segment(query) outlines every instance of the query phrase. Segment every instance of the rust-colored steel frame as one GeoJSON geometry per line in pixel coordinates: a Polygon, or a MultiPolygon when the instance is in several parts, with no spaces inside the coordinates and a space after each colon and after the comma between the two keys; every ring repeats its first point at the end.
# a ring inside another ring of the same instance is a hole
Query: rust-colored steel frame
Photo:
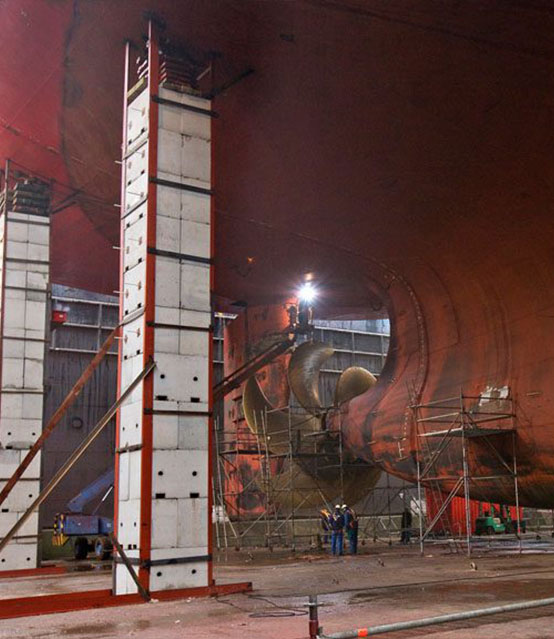
{"type": "MultiPolygon", "coordinates": [[[[45,614],[50,614],[100,608],[146,603],[140,594],[120,595],[113,595],[110,589],[78,592],[72,592],[54,595],[22,597],[10,599],[0,599],[0,619],[5,619],[45,614]]],[[[152,597],[160,601],[169,601],[187,598],[194,598],[226,595],[235,593],[251,591],[253,585],[249,582],[238,582],[240,583],[222,584],[188,589],[157,591],[150,593],[152,597]]]]}
{"type": "MultiPolygon", "coordinates": [[[[144,329],[144,342],[143,357],[145,362],[154,357],[155,294],[157,186],[153,179],[157,176],[158,154],[158,104],[154,99],[158,97],[159,85],[159,51],[158,30],[151,20],[148,27],[148,65],[147,90],[149,95],[148,154],[147,218],[146,241],[147,249],[146,258],[144,329]]],[[[141,458],[141,494],[139,545],[140,566],[138,575],[139,581],[145,590],[149,592],[150,572],[146,567],[150,560],[151,551],[152,483],[153,429],[153,419],[154,377],[143,380],[143,391],[142,439],[141,458]]]]}
{"type": "Polygon", "coordinates": [[[68,567],[64,565],[51,565],[49,566],[42,566],[37,568],[27,569],[17,569],[0,571],[0,580],[15,578],[36,577],[41,577],[55,575],[65,574],[69,572],[68,567]]]}
{"type": "MultiPolygon", "coordinates": [[[[0,599],[0,619],[75,611],[80,610],[145,603],[140,594],[114,595],[112,590],[93,590],[52,595],[0,599]]],[[[143,429],[147,436],[142,448],[141,507],[141,560],[147,560],[150,556],[151,524],[152,452],[152,415],[144,414],[143,429]]],[[[159,84],[159,48],[156,27],[151,20],[149,26],[149,62],[148,89],[150,96],[150,118],[149,125],[156,138],[150,138],[149,151],[149,177],[155,177],[157,165],[157,128],[158,108],[152,96],[157,96],[159,84]]],[[[208,569],[208,585],[202,587],[150,592],[151,596],[161,601],[169,601],[178,599],[224,595],[252,590],[252,582],[242,582],[216,585],[213,578],[213,564],[210,558],[208,569]]],[[[149,252],[146,264],[145,344],[144,355],[145,366],[154,353],[154,337],[152,323],[154,313],[155,255],[149,252]]],[[[147,207],[148,211],[147,246],[155,241],[156,185],[149,179],[147,207]]],[[[123,137],[122,155],[124,156],[127,130],[126,121],[126,108],[129,84],[130,42],[126,44],[125,63],[123,137]]],[[[6,571],[3,577],[14,576],[23,577],[62,573],[58,566],[28,571],[6,571]]],[[[148,375],[143,384],[143,398],[146,406],[151,406],[153,401],[153,377],[148,375]]],[[[208,490],[209,502],[207,527],[209,556],[212,556],[213,540],[211,517],[212,507],[211,490],[208,490]]],[[[208,485],[212,483],[212,418],[210,417],[208,485]]],[[[140,567],[139,579],[144,588],[148,591],[149,575],[147,569],[140,567]]],[[[213,403],[213,379],[210,371],[209,384],[209,396],[210,414],[213,403]]],[[[214,242],[213,226],[214,218],[214,205],[212,199],[211,214],[211,244],[213,256],[214,242]]],[[[118,460],[116,454],[115,493],[117,497],[118,481],[118,460]]],[[[212,265],[210,271],[210,289],[214,284],[214,273],[212,265]]],[[[120,281],[120,315],[122,307],[122,281],[120,281]]],[[[118,427],[116,434],[116,449],[119,445],[118,427]]],[[[117,522],[117,504],[114,510],[114,521],[117,522]]],[[[119,363],[121,366],[121,344],[119,350],[119,363]]],[[[118,379],[118,397],[121,393],[120,383],[118,379]]],[[[124,259],[121,251],[120,262],[124,259]]],[[[122,196],[121,207],[125,203],[122,196]]],[[[212,161],[212,178],[214,169],[212,161]]]]}

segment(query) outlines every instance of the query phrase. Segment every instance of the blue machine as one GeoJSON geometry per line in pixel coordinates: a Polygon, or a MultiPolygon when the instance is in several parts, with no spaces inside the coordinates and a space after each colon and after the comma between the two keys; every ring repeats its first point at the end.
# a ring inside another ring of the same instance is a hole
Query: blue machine
{"type": "Polygon", "coordinates": [[[76,559],[85,559],[89,551],[93,549],[98,559],[107,559],[112,551],[112,545],[109,536],[113,529],[113,519],[96,515],[96,511],[105,500],[113,488],[114,476],[114,469],[111,468],[81,491],[68,502],[68,512],[59,513],[55,516],[53,538],[52,543],[56,546],[65,545],[70,539],[73,544],[74,555],[76,559]],[[102,498],[95,510],[92,514],[84,514],[83,510],[87,504],[102,494],[102,498]]]}

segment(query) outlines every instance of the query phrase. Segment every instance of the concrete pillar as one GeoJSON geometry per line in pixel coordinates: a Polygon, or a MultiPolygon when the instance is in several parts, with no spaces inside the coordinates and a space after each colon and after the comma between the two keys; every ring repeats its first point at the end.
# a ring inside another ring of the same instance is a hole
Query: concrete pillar
{"type": "MultiPolygon", "coordinates": [[[[1,338],[0,363],[0,489],[17,468],[33,442],[40,436],[42,428],[44,393],[44,363],[48,316],[50,219],[46,216],[12,211],[14,198],[10,196],[0,215],[0,332],[1,338]]],[[[23,475],[0,508],[0,537],[4,536],[38,495],[40,488],[40,453],[23,475]]],[[[0,555],[0,570],[28,569],[38,567],[38,513],[36,511],[0,555]]],[[[28,184],[23,187],[33,192],[33,186],[28,184]]]]}
{"type": "MultiPolygon", "coordinates": [[[[209,101],[187,93],[160,87],[157,78],[157,45],[150,49],[150,84],[127,104],[124,146],[121,277],[123,333],[120,352],[120,390],[124,389],[152,357],[158,365],[121,409],[117,428],[116,496],[116,533],[145,587],[152,591],[208,586],[211,582],[211,494],[209,465],[211,382],[211,114],[209,101]]],[[[115,594],[136,593],[136,587],[122,563],[115,566],[115,594]]]]}

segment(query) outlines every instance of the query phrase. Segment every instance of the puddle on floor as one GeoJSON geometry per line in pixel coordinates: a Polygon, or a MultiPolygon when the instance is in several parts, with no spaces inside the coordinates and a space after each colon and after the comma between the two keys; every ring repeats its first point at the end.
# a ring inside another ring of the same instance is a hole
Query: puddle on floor
{"type": "Polygon", "coordinates": [[[66,627],[60,630],[58,634],[67,637],[81,637],[89,635],[92,637],[112,637],[116,635],[117,630],[122,631],[122,634],[128,634],[134,631],[140,631],[145,630],[151,627],[151,622],[148,620],[134,620],[129,622],[115,623],[111,622],[107,623],[89,624],[77,625],[66,627]]]}
{"type": "Polygon", "coordinates": [[[433,599],[458,603],[478,604],[483,607],[499,602],[518,600],[537,599],[554,596],[554,578],[532,579],[502,580],[493,579],[476,582],[457,582],[411,586],[399,586],[392,588],[377,588],[364,592],[358,592],[349,598],[349,604],[355,604],[391,600],[402,604],[403,608],[418,608],[433,599]]]}

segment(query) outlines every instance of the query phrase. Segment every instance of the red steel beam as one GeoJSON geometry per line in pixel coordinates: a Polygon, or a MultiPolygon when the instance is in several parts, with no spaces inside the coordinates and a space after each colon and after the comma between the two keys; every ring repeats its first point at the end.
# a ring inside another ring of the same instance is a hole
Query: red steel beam
{"type": "MultiPolygon", "coordinates": [[[[36,596],[5,599],[0,599],[0,619],[4,619],[74,611],[146,603],[139,594],[113,595],[111,590],[100,590],[66,593],[43,596],[36,596]]],[[[169,601],[183,599],[225,595],[244,592],[250,592],[252,588],[252,582],[241,582],[232,584],[211,585],[197,588],[157,591],[151,593],[152,597],[161,601],[169,601]]]]}
{"type": "MultiPolygon", "coordinates": [[[[145,284],[144,339],[144,362],[149,361],[154,355],[155,291],[157,190],[157,185],[151,180],[157,176],[158,152],[158,104],[153,98],[158,96],[159,78],[159,45],[156,25],[150,20],[148,27],[148,90],[149,98],[147,219],[146,240],[147,247],[145,284]]],[[[149,561],[151,553],[152,503],[153,426],[154,379],[152,376],[143,382],[143,405],[142,426],[140,524],[139,539],[139,554],[141,562],[138,575],[140,583],[149,592],[150,570],[145,567],[149,561]]]]}
{"type": "Polygon", "coordinates": [[[54,565],[50,566],[46,566],[37,568],[25,569],[17,569],[0,571],[0,580],[14,578],[39,577],[62,574],[65,574],[69,572],[68,567],[64,565],[54,565]]]}

